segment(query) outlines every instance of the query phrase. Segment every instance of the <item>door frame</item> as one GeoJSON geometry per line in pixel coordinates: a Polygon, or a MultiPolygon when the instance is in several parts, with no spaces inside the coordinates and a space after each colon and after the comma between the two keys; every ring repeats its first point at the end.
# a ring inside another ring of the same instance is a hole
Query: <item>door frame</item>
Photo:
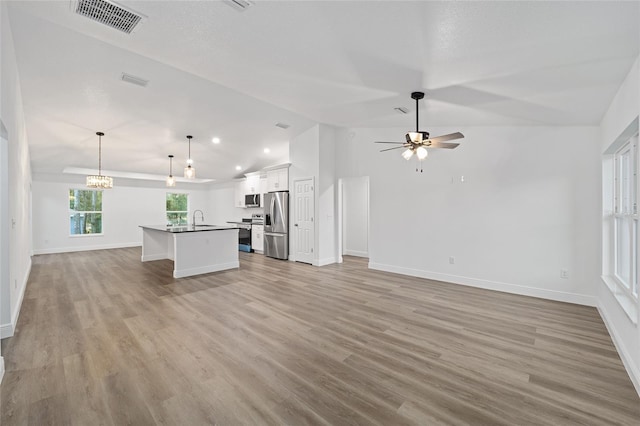
{"type": "Polygon", "coordinates": [[[290,197],[290,202],[289,241],[290,253],[289,260],[296,261],[297,246],[295,243],[295,239],[293,235],[294,227],[292,219],[296,217],[296,199],[295,201],[296,194],[295,192],[296,182],[311,180],[313,191],[313,197],[314,207],[313,212],[314,218],[313,223],[314,230],[313,234],[314,238],[313,245],[313,255],[312,264],[317,266],[317,258],[318,254],[317,245],[318,238],[317,203],[317,194],[315,180],[315,176],[309,176],[307,177],[299,177],[292,179],[292,185],[290,193],[293,192],[293,197],[290,197]]]}
{"type": "Polygon", "coordinates": [[[338,178],[337,223],[337,236],[338,258],[338,263],[343,263],[343,256],[344,248],[343,244],[344,228],[343,230],[344,222],[344,181],[353,178],[366,178],[367,204],[367,252],[370,259],[370,222],[370,176],[354,176],[350,178],[338,178]]]}

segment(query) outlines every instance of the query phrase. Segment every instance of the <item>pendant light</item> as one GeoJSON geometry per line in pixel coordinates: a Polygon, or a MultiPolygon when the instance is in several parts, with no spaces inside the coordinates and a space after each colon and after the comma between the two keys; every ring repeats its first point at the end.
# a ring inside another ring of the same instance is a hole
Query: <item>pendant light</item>
{"type": "Polygon", "coordinates": [[[108,176],[103,176],[101,173],[101,138],[105,134],[102,132],[96,132],[96,134],[99,138],[99,171],[98,175],[90,175],[86,177],[86,186],[90,188],[105,189],[111,189],[113,186],[113,179],[108,176]]]}
{"type": "Polygon", "coordinates": [[[185,136],[187,137],[189,145],[189,155],[187,161],[187,167],[185,167],[184,172],[184,177],[188,179],[194,179],[195,177],[195,169],[196,168],[192,167],[193,161],[191,158],[190,151],[190,147],[191,139],[194,138],[190,135],[185,136]]]}
{"type": "Polygon", "coordinates": [[[170,171],[169,175],[166,180],[166,186],[169,187],[175,187],[176,183],[176,181],[174,177],[172,175],[172,161],[174,156],[172,155],[168,155],[168,157],[170,160],[170,171]]]}

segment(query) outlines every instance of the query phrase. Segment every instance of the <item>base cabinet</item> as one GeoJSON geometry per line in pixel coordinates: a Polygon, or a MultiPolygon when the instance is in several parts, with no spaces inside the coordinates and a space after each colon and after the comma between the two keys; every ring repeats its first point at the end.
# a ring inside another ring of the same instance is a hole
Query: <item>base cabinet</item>
{"type": "Polygon", "coordinates": [[[252,235],[251,246],[254,251],[259,253],[263,253],[264,245],[264,225],[253,225],[251,230],[252,235]]]}

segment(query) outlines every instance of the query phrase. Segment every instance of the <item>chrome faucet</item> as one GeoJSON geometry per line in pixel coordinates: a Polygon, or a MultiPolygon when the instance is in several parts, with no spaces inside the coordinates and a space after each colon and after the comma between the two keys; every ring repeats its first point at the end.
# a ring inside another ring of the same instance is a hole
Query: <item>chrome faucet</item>
{"type": "Polygon", "coordinates": [[[201,213],[201,218],[203,223],[204,221],[204,216],[203,211],[198,209],[193,212],[192,225],[194,228],[196,225],[196,213],[199,212],[201,213]]]}

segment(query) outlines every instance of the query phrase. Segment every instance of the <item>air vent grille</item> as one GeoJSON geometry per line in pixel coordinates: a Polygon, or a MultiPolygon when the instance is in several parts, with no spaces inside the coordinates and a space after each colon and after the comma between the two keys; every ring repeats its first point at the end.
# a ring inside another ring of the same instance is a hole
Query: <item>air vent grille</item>
{"type": "Polygon", "coordinates": [[[143,78],[134,76],[130,74],[124,73],[122,73],[121,78],[124,82],[126,82],[140,86],[145,87],[146,87],[149,81],[144,79],[143,78]]]}
{"type": "Polygon", "coordinates": [[[252,6],[252,2],[248,0],[223,0],[224,2],[225,3],[229,5],[235,9],[241,11],[243,11],[247,9],[251,6],[252,6]]]}
{"type": "Polygon", "coordinates": [[[143,15],[135,13],[113,2],[104,0],[74,0],[72,4],[75,4],[75,12],[78,14],[126,33],[130,35],[137,25],[144,19],[143,15]]]}

